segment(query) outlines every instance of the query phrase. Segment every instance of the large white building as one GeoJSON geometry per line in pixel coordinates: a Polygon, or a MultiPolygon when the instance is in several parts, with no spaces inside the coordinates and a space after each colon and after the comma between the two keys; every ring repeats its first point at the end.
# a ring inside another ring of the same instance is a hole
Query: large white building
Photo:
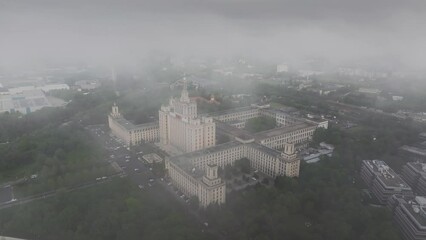
{"type": "Polygon", "coordinates": [[[116,136],[121,139],[129,146],[135,145],[139,144],[143,142],[154,142],[158,141],[159,137],[159,127],[158,122],[147,123],[143,124],[136,125],[127,120],[123,117],[119,111],[118,106],[114,103],[112,108],[112,112],[108,116],[108,123],[112,133],[116,136]]]}
{"type": "Polygon", "coordinates": [[[171,99],[168,106],[162,106],[159,112],[159,125],[160,143],[164,145],[171,145],[179,150],[183,152],[191,152],[215,146],[215,139],[216,135],[215,130],[215,124],[212,117],[197,117],[197,103],[189,98],[188,94],[186,81],[185,80],[183,90],[180,99],[171,99]]]}
{"type": "Polygon", "coordinates": [[[138,144],[144,141],[155,141],[171,155],[165,159],[165,166],[172,183],[188,197],[195,196],[199,199],[200,206],[205,207],[212,203],[223,204],[226,199],[226,184],[218,174],[218,168],[233,165],[235,161],[244,158],[249,159],[251,167],[270,177],[282,176],[295,177],[299,175],[300,159],[296,152],[296,148],[305,145],[310,141],[316,128],[321,127],[328,127],[328,121],[315,122],[298,118],[285,111],[272,109],[268,106],[259,106],[255,105],[202,116],[198,116],[196,102],[189,98],[185,80],[180,99],[170,99],[168,106],[162,106],[159,112],[159,122],[139,125],[134,125],[122,117],[115,104],[109,117],[109,123],[112,133],[126,141],[130,145],[138,144]],[[277,126],[273,129],[253,134],[242,129],[246,121],[261,116],[268,116],[276,119],[277,126]],[[216,130],[231,137],[231,141],[216,146],[216,130]],[[171,151],[168,147],[176,151],[171,151]]]}

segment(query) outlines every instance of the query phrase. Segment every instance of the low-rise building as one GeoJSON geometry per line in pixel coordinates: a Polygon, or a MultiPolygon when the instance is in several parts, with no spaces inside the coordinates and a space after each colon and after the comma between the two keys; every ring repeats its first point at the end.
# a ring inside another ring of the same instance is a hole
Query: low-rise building
{"type": "Polygon", "coordinates": [[[405,157],[408,161],[417,162],[426,162],[426,146],[422,144],[416,144],[414,145],[405,145],[399,148],[399,152],[401,156],[405,157]]]}
{"type": "Polygon", "coordinates": [[[424,163],[414,162],[410,162],[403,166],[402,171],[402,177],[412,188],[415,192],[417,194],[422,196],[426,196],[426,164],[424,163]]]}
{"type": "Polygon", "coordinates": [[[227,165],[232,165],[237,160],[244,158],[249,159],[252,167],[271,177],[280,176],[285,176],[294,177],[299,175],[300,160],[295,153],[293,144],[287,144],[283,153],[256,143],[252,141],[233,141],[216,146],[211,148],[172,157],[166,158],[166,168],[173,184],[187,196],[197,196],[202,207],[205,207],[212,203],[223,204],[225,201],[226,187],[216,173],[206,178],[204,172],[210,173],[212,168],[223,167],[227,165]]]}
{"type": "Polygon", "coordinates": [[[18,92],[11,93],[4,95],[0,95],[0,113],[5,112],[18,112],[23,114],[27,114],[36,111],[45,107],[50,107],[52,106],[42,91],[38,89],[33,89],[31,90],[23,90],[18,92]]]}
{"type": "Polygon", "coordinates": [[[393,214],[393,219],[401,231],[402,235],[405,240],[422,240],[426,239],[426,198],[421,196],[412,197],[400,195],[393,195],[389,200],[388,206],[391,210],[393,214]]]}
{"type": "Polygon", "coordinates": [[[411,187],[383,161],[379,160],[363,160],[361,170],[361,177],[374,195],[381,204],[386,204],[388,200],[392,195],[397,194],[405,196],[412,196],[413,194],[411,187]]]}
{"type": "Polygon", "coordinates": [[[142,143],[143,142],[153,142],[158,141],[159,137],[159,126],[158,122],[154,122],[136,125],[125,119],[120,113],[116,104],[112,108],[112,112],[108,116],[108,122],[112,133],[116,136],[123,140],[126,144],[130,146],[142,143]]]}

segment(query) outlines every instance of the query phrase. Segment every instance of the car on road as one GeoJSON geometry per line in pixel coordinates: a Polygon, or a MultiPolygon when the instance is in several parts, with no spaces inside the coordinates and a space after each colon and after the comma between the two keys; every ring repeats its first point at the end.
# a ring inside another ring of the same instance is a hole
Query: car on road
{"type": "Polygon", "coordinates": [[[147,184],[149,185],[147,186],[152,187],[152,184],[150,183],[147,184]]]}
{"type": "Polygon", "coordinates": [[[131,160],[127,159],[126,158],[125,162],[129,162],[131,160]]]}
{"type": "Polygon", "coordinates": [[[154,182],[154,180],[155,179],[151,178],[150,177],[149,182],[154,182]]]}
{"type": "Polygon", "coordinates": [[[144,186],[143,185],[139,185],[137,186],[141,189],[144,189],[144,186]]]}
{"type": "Polygon", "coordinates": [[[137,172],[140,170],[137,168],[135,168],[134,171],[137,172]]]}

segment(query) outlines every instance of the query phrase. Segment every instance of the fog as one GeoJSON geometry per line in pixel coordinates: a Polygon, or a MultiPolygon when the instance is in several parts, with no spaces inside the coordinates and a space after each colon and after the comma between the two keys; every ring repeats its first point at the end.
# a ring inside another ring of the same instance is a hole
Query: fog
{"type": "Polygon", "coordinates": [[[239,54],[279,62],[292,62],[311,57],[322,57],[335,64],[348,64],[364,62],[374,65],[388,64],[402,70],[426,70],[426,1],[404,0],[322,0],[207,0],[203,1],[191,0],[71,0],[0,0],[0,66],[22,66],[50,62],[69,62],[78,61],[97,64],[131,63],[137,61],[153,51],[158,51],[180,57],[197,56],[227,57],[239,54]]]}

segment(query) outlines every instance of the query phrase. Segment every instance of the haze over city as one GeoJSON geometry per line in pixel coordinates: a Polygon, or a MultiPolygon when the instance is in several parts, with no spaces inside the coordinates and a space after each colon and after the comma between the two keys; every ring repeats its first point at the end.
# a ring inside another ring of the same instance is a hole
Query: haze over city
{"type": "Polygon", "coordinates": [[[307,1],[273,0],[259,1],[251,0],[181,1],[151,0],[140,1],[132,0],[116,1],[112,0],[70,1],[60,1],[44,0],[37,1],[23,0],[19,1],[4,0],[0,1],[0,32],[2,36],[0,41],[0,66],[19,66],[44,62],[79,62],[107,64],[130,63],[143,59],[149,53],[157,51],[179,57],[193,56],[214,57],[228,57],[239,55],[261,58],[270,61],[285,61],[291,63],[296,63],[307,58],[324,58],[332,65],[361,64],[399,68],[403,70],[426,70],[426,64],[426,27],[426,2],[415,0],[402,1],[392,0],[363,0],[357,1],[341,0],[307,1]]]}
{"type": "Polygon", "coordinates": [[[257,240],[426,240],[426,1],[422,0],[53,0],[0,0],[0,240],[257,240]]]}

